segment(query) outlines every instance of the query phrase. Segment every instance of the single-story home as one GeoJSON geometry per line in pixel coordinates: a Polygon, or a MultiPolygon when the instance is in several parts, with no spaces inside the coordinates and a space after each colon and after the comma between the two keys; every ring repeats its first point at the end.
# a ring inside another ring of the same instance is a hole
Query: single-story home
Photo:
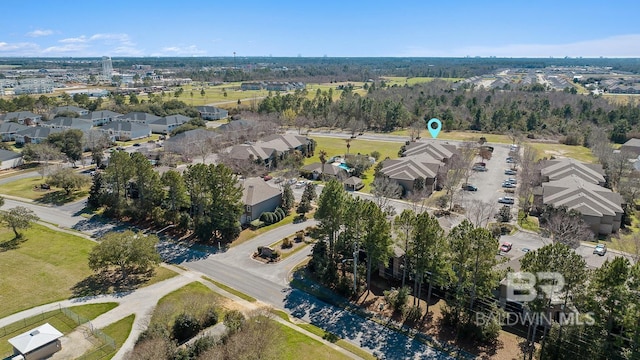
{"type": "Polygon", "coordinates": [[[131,112],[121,116],[118,120],[122,121],[139,123],[148,124],[158,120],[162,118],[153,114],[142,112],[131,112]]]}
{"type": "Polygon", "coordinates": [[[218,120],[223,119],[228,117],[228,111],[223,109],[211,106],[197,106],[196,109],[200,114],[201,118],[205,120],[218,120]]]}
{"type": "Polygon", "coordinates": [[[29,111],[20,111],[18,112],[10,112],[0,116],[0,120],[7,122],[11,121],[26,125],[35,125],[39,123],[42,119],[41,115],[37,115],[29,111]]]}
{"type": "Polygon", "coordinates": [[[426,195],[430,195],[435,190],[437,177],[440,167],[445,165],[441,161],[425,156],[411,156],[397,159],[386,159],[382,164],[381,174],[398,183],[403,189],[404,194],[415,191],[424,191],[426,195]]]}
{"type": "Polygon", "coordinates": [[[78,129],[83,131],[87,131],[91,129],[93,125],[91,121],[78,118],[61,117],[57,117],[49,121],[44,121],[39,126],[52,128],[73,129],[78,129]]]}
{"type": "Polygon", "coordinates": [[[65,130],[60,128],[36,127],[27,127],[26,129],[16,132],[14,136],[16,144],[29,144],[27,143],[38,144],[44,142],[50,134],[62,132],[65,130]]]}
{"type": "Polygon", "coordinates": [[[100,126],[113,121],[119,120],[122,115],[118,113],[108,110],[103,110],[101,111],[95,111],[88,114],[80,117],[81,119],[90,120],[94,126],[100,126]]]}
{"type": "Polygon", "coordinates": [[[14,358],[21,356],[25,360],[36,360],[45,359],[62,349],[61,343],[59,339],[64,336],[61,332],[48,323],[45,324],[9,339],[8,342],[12,345],[14,358]]]}
{"type": "Polygon", "coordinates": [[[174,129],[187,122],[191,120],[189,117],[182,115],[179,114],[175,115],[169,115],[147,123],[150,126],[153,133],[166,134],[170,134],[174,129]]]}
{"type": "Polygon", "coordinates": [[[100,127],[102,130],[107,133],[112,140],[124,141],[138,139],[147,137],[151,136],[151,129],[148,124],[143,124],[121,121],[114,121],[100,127]]]}
{"type": "Polygon", "coordinates": [[[344,169],[336,165],[325,163],[323,167],[322,162],[317,162],[301,167],[301,175],[315,180],[319,178],[323,173],[327,177],[331,177],[336,178],[341,181],[347,179],[349,176],[348,172],[344,169]]]}
{"type": "Polygon", "coordinates": [[[8,150],[4,150],[0,149],[0,170],[4,170],[14,168],[19,166],[23,164],[23,158],[22,154],[8,150]]]}
{"type": "Polygon", "coordinates": [[[4,122],[0,124],[0,136],[3,141],[15,141],[15,134],[20,131],[28,128],[28,126],[20,124],[13,122],[4,122]]]}
{"type": "Polygon", "coordinates": [[[282,199],[282,194],[280,190],[269,185],[261,178],[248,178],[244,180],[239,180],[243,189],[242,201],[244,205],[244,210],[240,220],[241,224],[247,224],[256,219],[258,219],[263,212],[273,212],[276,208],[280,206],[282,199]]]}
{"type": "Polygon", "coordinates": [[[277,155],[276,149],[262,147],[262,146],[246,144],[234,145],[229,152],[229,156],[233,159],[240,160],[256,160],[262,159],[266,166],[270,166],[273,160],[277,155]]]}
{"type": "Polygon", "coordinates": [[[534,190],[534,205],[540,209],[544,205],[552,205],[555,207],[566,206],[569,210],[573,209],[579,211],[587,224],[595,234],[608,235],[619,230],[621,224],[623,212],[622,204],[625,204],[621,195],[601,186],[584,179],[577,175],[572,175],[558,180],[544,183],[539,187],[534,190]]]}
{"type": "Polygon", "coordinates": [[[75,106],[58,106],[60,107],[55,107],[52,112],[54,116],[55,115],[62,113],[66,113],[73,112],[78,114],[78,116],[88,115],[89,114],[89,110],[85,109],[75,106]]]}

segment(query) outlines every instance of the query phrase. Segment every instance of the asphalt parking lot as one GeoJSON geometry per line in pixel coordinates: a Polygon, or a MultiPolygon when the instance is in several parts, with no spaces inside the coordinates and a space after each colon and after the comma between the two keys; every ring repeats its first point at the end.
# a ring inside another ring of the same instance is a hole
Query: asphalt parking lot
{"type": "MultiPolygon", "coordinates": [[[[469,179],[469,183],[478,187],[477,191],[469,191],[459,190],[458,201],[463,204],[470,202],[485,202],[492,205],[491,218],[495,215],[503,204],[497,203],[499,198],[505,196],[511,196],[516,197],[512,194],[507,194],[501,186],[503,181],[510,177],[503,172],[510,166],[506,162],[509,152],[509,145],[501,144],[490,144],[494,149],[491,160],[485,160],[487,171],[483,172],[473,171],[469,179]]],[[[516,203],[511,205],[514,218],[517,214],[517,198],[516,203]]],[[[517,178],[517,176],[510,176],[512,177],[517,178]]]]}

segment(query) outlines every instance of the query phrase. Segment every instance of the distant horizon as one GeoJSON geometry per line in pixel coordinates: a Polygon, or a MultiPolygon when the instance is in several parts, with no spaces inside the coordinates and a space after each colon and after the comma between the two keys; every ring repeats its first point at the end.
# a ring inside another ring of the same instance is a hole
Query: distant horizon
{"type": "Polygon", "coordinates": [[[229,56],[225,55],[217,56],[213,55],[185,56],[110,56],[106,55],[88,56],[0,56],[0,60],[5,59],[96,59],[100,60],[102,57],[106,56],[112,59],[134,59],[138,58],[142,59],[147,58],[159,59],[164,58],[183,58],[204,59],[209,58],[232,59],[255,58],[266,58],[264,59],[274,58],[297,59],[295,58],[306,59],[382,59],[386,58],[395,59],[541,59],[545,60],[552,59],[574,59],[578,60],[583,59],[589,60],[602,59],[611,59],[640,60],[640,56],[630,57],[609,57],[605,56],[591,57],[584,57],[580,56],[576,57],[557,57],[553,56],[543,57],[532,57],[522,56],[518,57],[512,56],[267,56],[259,55],[229,56]]]}
{"type": "Polygon", "coordinates": [[[89,58],[104,56],[119,57],[242,57],[371,58],[462,58],[466,57],[527,58],[640,58],[640,32],[636,18],[640,10],[640,3],[632,0],[619,0],[609,4],[593,0],[585,0],[575,4],[552,0],[540,0],[534,3],[503,0],[481,1],[430,2],[407,0],[393,2],[373,0],[367,2],[327,0],[321,3],[312,3],[284,0],[273,3],[254,0],[239,2],[213,2],[205,0],[186,0],[177,7],[170,8],[149,0],[76,3],[58,0],[23,0],[3,3],[3,11],[7,15],[0,24],[0,57],[58,57],[89,58]]]}

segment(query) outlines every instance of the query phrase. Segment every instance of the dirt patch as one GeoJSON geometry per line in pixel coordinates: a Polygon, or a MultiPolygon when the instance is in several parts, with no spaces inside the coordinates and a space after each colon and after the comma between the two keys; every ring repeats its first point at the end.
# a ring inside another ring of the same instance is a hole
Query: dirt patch
{"type": "Polygon", "coordinates": [[[100,345],[99,341],[94,337],[86,327],[82,326],[61,338],[61,350],[48,359],[50,360],[75,359],[80,357],[95,347],[100,345]]]}

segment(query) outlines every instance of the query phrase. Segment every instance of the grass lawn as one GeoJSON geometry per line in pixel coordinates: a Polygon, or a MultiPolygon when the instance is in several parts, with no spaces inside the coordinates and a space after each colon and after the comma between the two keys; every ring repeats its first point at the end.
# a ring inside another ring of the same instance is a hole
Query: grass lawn
{"type": "MultiPolygon", "coordinates": [[[[299,215],[294,211],[292,209],[291,213],[279,222],[266,226],[256,230],[249,228],[242,230],[238,238],[231,243],[229,247],[234,247],[252,239],[253,238],[259,235],[279,227],[285,225],[293,223],[293,220],[299,215]]],[[[312,215],[307,214],[307,218],[312,217],[312,215]]]]}
{"type": "MultiPolygon", "coordinates": [[[[393,142],[369,140],[351,139],[349,153],[352,154],[370,154],[374,151],[378,151],[381,155],[379,161],[383,161],[386,157],[397,158],[402,143],[397,142],[393,142]]],[[[326,150],[328,159],[334,156],[345,156],[347,148],[345,139],[332,138],[326,137],[314,136],[313,139],[317,142],[316,151],[316,156],[309,158],[305,158],[305,165],[320,161],[318,155],[320,150],[326,150]]],[[[362,177],[364,188],[359,191],[363,192],[371,192],[370,186],[374,179],[373,174],[375,163],[364,173],[362,177]]]]}
{"type": "Polygon", "coordinates": [[[130,334],[136,315],[132,314],[100,330],[115,341],[116,348],[114,349],[104,343],[99,347],[91,350],[79,358],[82,360],[90,360],[109,359],[113,357],[124,343],[130,334]]]}
{"type": "Polygon", "coordinates": [[[596,159],[588,148],[581,146],[572,146],[555,143],[529,143],[529,145],[537,151],[536,160],[545,157],[549,158],[551,156],[572,158],[583,162],[592,163],[596,161],[596,159]]]}
{"type": "Polygon", "coordinates": [[[69,298],[72,294],[72,287],[80,281],[92,274],[87,262],[88,254],[95,244],[89,240],[66,233],[55,231],[40,225],[36,224],[31,228],[23,232],[24,241],[12,245],[13,234],[11,230],[4,228],[0,229],[0,301],[2,305],[0,309],[0,318],[16,312],[40,305],[69,298]],[[22,269],[26,271],[16,271],[22,269]]]}
{"type": "Polygon", "coordinates": [[[90,185],[87,185],[78,190],[74,191],[70,194],[68,194],[63,190],[52,186],[50,190],[41,190],[40,185],[46,182],[46,178],[37,177],[33,178],[22,179],[6,183],[0,186],[0,193],[2,194],[25,198],[39,202],[49,204],[59,205],[80,199],[88,196],[90,185]]]}
{"type": "Polygon", "coordinates": [[[186,308],[192,309],[191,313],[196,309],[204,311],[203,304],[212,304],[219,303],[222,297],[200,282],[193,282],[166,295],[159,300],[156,306],[149,325],[160,324],[171,328],[175,319],[180,313],[184,312],[186,308]]]}
{"type": "Polygon", "coordinates": [[[127,146],[132,145],[138,143],[146,143],[149,141],[155,141],[159,140],[160,134],[152,134],[151,136],[144,138],[134,140],[124,141],[116,141],[116,146],[127,146]]]}
{"type": "Polygon", "coordinates": [[[430,82],[437,79],[452,82],[463,80],[465,78],[445,78],[423,77],[397,77],[385,76],[381,78],[390,86],[396,85],[401,86],[408,84],[409,86],[421,83],[425,83],[430,82]]]}
{"type": "Polygon", "coordinates": [[[225,285],[205,276],[202,278],[212,283],[218,287],[234,295],[247,301],[253,303],[258,301],[254,298],[237,290],[225,285]]]}
{"type": "Polygon", "coordinates": [[[350,359],[348,357],[301,333],[282,324],[277,323],[284,336],[285,340],[285,346],[281,347],[280,359],[288,359],[292,360],[303,359],[321,359],[325,360],[342,359],[350,359]]]}
{"type": "MultiPolygon", "coordinates": [[[[367,360],[374,360],[377,358],[368,352],[345,340],[339,339],[335,344],[363,358],[367,360]]],[[[296,325],[304,329],[311,333],[320,337],[324,337],[326,333],[324,330],[312,324],[305,323],[296,325]]]]}
{"type": "Polygon", "coordinates": [[[4,358],[12,353],[12,346],[8,343],[8,339],[37,327],[46,323],[48,323],[64,334],[67,334],[74,330],[77,326],[72,320],[59,310],[53,310],[55,311],[46,312],[4,327],[0,333],[0,357],[4,359],[4,358]]]}
{"type": "Polygon", "coordinates": [[[78,315],[86,319],[90,320],[94,319],[100,315],[109,311],[113,309],[119,305],[115,302],[105,302],[107,303],[88,304],[71,307],[69,309],[78,315]]]}
{"type": "Polygon", "coordinates": [[[523,229],[538,232],[540,231],[538,218],[531,216],[527,216],[525,220],[524,218],[524,214],[522,210],[518,210],[518,223],[523,229]]]}

